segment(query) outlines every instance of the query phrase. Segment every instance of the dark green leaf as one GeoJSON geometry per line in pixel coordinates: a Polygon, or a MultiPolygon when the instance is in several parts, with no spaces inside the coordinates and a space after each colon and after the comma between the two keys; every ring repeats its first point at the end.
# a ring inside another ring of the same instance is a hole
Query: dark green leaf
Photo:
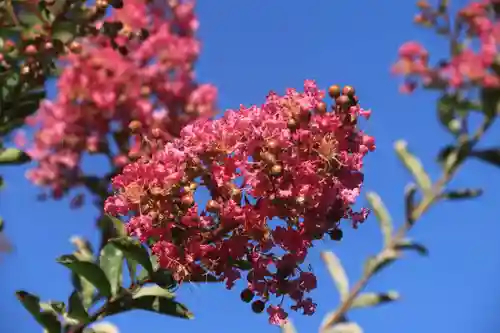
{"type": "Polygon", "coordinates": [[[111,286],[111,292],[114,297],[120,289],[122,282],[123,254],[123,252],[117,248],[114,244],[107,244],[101,251],[100,259],[99,260],[99,264],[102,270],[106,275],[109,282],[111,286]]]}
{"type": "Polygon", "coordinates": [[[490,118],[494,117],[497,113],[498,111],[498,107],[500,99],[500,90],[493,88],[485,88],[481,89],[481,99],[483,108],[483,112],[486,116],[490,118]]]}
{"type": "Polygon", "coordinates": [[[116,238],[109,241],[122,251],[126,258],[132,259],[144,267],[144,268],[152,277],[154,273],[152,264],[150,260],[148,251],[136,240],[129,237],[125,237],[121,238],[116,238]]]}
{"type": "Polygon", "coordinates": [[[449,191],[447,192],[442,195],[442,198],[452,200],[472,199],[480,196],[484,193],[482,189],[459,189],[461,190],[457,190],[449,191]]]}
{"type": "Polygon", "coordinates": [[[0,152],[0,165],[6,165],[4,164],[13,165],[17,165],[24,164],[30,161],[31,161],[31,159],[28,154],[18,149],[14,148],[8,148],[0,152]]]}
{"type": "Polygon", "coordinates": [[[460,121],[457,118],[457,106],[458,102],[456,96],[444,95],[439,100],[437,106],[438,116],[440,121],[442,125],[454,135],[459,134],[461,127],[460,121]]]}
{"type": "Polygon", "coordinates": [[[494,149],[477,150],[470,153],[470,155],[483,161],[493,165],[493,166],[500,167],[500,149],[498,148],[492,148],[494,149]]]}
{"type": "Polygon", "coordinates": [[[66,255],[57,259],[57,262],[67,267],[73,272],[79,276],[83,277],[95,286],[102,296],[109,298],[112,297],[112,291],[110,283],[107,278],[106,275],[100,267],[94,263],[86,261],[82,261],[78,259],[75,255],[66,255]]]}
{"type": "Polygon", "coordinates": [[[71,21],[59,21],[53,26],[52,33],[52,38],[55,39],[60,40],[62,43],[66,44],[72,41],[75,37],[76,33],[76,29],[77,27],[75,23],[71,21]]]}
{"type": "Polygon", "coordinates": [[[389,291],[388,293],[363,293],[356,297],[352,304],[351,308],[361,308],[370,307],[398,300],[400,296],[397,292],[393,291],[389,291]]]}
{"type": "Polygon", "coordinates": [[[132,307],[136,309],[140,309],[161,314],[173,316],[188,319],[193,319],[194,317],[192,313],[182,304],[168,297],[152,296],[143,296],[133,300],[132,307]]]}
{"type": "Polygon", "coordinates": [[[42,311],[41,306],[40,299],[36,296],[29,293],[25,291],[17,291],[16,295],[18,299],[22,304],[31,314],[38,323],[45,328],[48,333],[61,333],[61,325],[57,318],[56,312],[48,311],[42,311]]]}
{"type": "Polygon", "coordinates": [[[71,295],[69,299],[68,306],[68,314],[70,317],[75,319],[83,323],[87,323],[89,319],[89,316],[84,306],[81,298],[79,293],[75,290],[71,295]]]}

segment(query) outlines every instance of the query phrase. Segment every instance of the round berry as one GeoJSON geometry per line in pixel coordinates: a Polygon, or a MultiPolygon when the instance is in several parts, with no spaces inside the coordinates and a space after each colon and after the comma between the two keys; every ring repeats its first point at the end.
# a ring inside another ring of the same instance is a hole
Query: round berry
{"type": "Polygon", "coordinates": [[[250,303],[254,297],[254,293],[249,289],[246,289],[241,292],[240,296],[243,302],[250,303]]]}
{"type": "Polygon", "coordinates": [[[258,301],[253,302],[251,306],[253,311],[253,312],[258,313],[262,313],[264,311],[265,307],[265,303],[262,301],[260,300],[256,300],[258,301]]]}

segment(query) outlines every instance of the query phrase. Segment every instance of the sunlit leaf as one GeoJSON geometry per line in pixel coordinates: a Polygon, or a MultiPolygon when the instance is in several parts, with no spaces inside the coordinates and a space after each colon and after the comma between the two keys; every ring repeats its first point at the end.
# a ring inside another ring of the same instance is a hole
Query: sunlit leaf
{"type": "Polygon", "coordinates": [[[357,324],[352,322],[347,322],[345,323],[339,323],[330,328],[322,330],[321,329],[321,333],[363,333],[363,331],[361,327],[357,324]]]}
{"type": "Polygon", "coordinates": [[[321,253],[322,259],[326,265],[331,277],[334,281],[339,292],[342,301],[348,297],[349,293],[349,285],[348,278],[344,269],[339,259],[333,252],[329,251],[325,251],[321,253]]]}
{"type": "Polygon", "coordinates": [[[157,285],[151,285],[147,286],[144,286],[140,288],[133,293],[133,298],[136,299],[145,296],[156,296],[170,298],[174,298],[175,294],[157,285]]]}
{"type": "Polygon", "coordinates": [[[351,308],[359,308],[370,307],[386,303],[395,301],[399,299],[399,293],[394,291],[390,291],[386,293],[363,293],[356,297],[351,306],[351,308]]]}
{"type": "Polygon", "coordinates": [[[382,200],[378,194],[373,192],[369,192],[366,196],[368,201],[374,212],[376,216],[380,226],[384,239],[384,244],[389,244],[392,238],[393,228],[392,219],[384,204],[382,200]]]}
{"type": "Polygon", "coordinates": [[[424,192],[428,192],[432,189],[432,184],[431,180],[429,176],[425,171],[420,161],[412,154],[407,150],[407,144],[404,140],[400,140],[395,143],[394,147],[397,154],[405,166],[411,173],[415,179],[416,182],[419,186],[424,192]]]}
{"type": "Polygon", "coordinates": [[[396,260],[399,256],[397,252],[391,249],[386,249],[381,253],[377,256],[371,257],[366,261],[365,266],[365,273],[370,272],[374,274],[380,271],[388,266],[396,260]]]}
{"type": "Polygon", "coordinates": [[[123,252],[117,248],[114,244],[107,244],[101,251],[100,259],[99,260],[99,264],[102,270],[106,275],[109,282],[111,286],[111,292],[114,297],[119,291],[121,286],[122,280],[123,258],[124,260],[123,252]]]}
{"type": "Polygon", "coordinates": [[[290,319],[289,319],[282,325],[281,326],[281,333],[297,333],[297,331],[294,326],[290,319]]]}
{"type": "Polygon", "coordinates": [[[30,161],[31,161],[31,159],[28,154],[18,149],[14,148],[8,148],[0,152],[0,165],[17,165],[24,164],[30,161]]]}
{"type": "Polygon", "coordinates": [[[84,333],[119,333],[119,331],[117,327],[113,324],[109,322],[103,322],[92,325],[91,327],[86,328],[83,332],[84,333]]]}

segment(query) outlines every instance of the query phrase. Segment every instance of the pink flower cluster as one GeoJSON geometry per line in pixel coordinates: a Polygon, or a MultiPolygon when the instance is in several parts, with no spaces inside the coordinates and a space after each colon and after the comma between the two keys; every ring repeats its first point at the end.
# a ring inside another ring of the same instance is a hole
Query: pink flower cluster
{"type": "Polygon", "coordinates": [[[82,177],[81,160],[86,153],[100,153],[106,155],[112,163],[113,168],[121,168],[140,152],[140,142],[132,142],[128,125],[132,119],[141,122],[143,131],[148,133],[155,129],[160,129],[171,136],[178,136],[182,127],[198,117],[212,116],[215,111],[216,89],[211,85],[198,85],[195,81],[193,66],[200,52],[200,44],[194,35],[198,25],[194,10],[194,1],[166,1],[126,0],[122,9],[113,10],[112,16],[97,25],[98,29],[115,29],[113,38],[100,34],[82,39],[78,50],[65,58],[66,65],[57,84],[58,95],[55,101],[44,101],[35,117],[29,120],[29,124],[37,128],[34,137],[34,144],[28,152],[39,164],[28,173],[28,178],[36,184],[50,188],[53,198],[61,197],[68,188],[80,185],[82,177]],[[135,156],[129,156],[130,149],[135,149],[135,156]]]}
{"type": "Polygon", "coordinates": [[[308,316],[314,313],[316,304],[305,294],[317,286],[314,274],[301,268],[314,241],[337,234],[341,219],[350,219],[355,227],[366,219],[369,210],[353,211],[352,206],[359,194],[363,181],[362,169],[364,156],[375,149],[374,139],[357,128],[358,116],[368,117],[371,112],[361,109],[352,87],[344,87],[344,94],[334,85],[329,94],[337,100],[329,113],[323,100],[324,94],[313,81],[305,81],[303,94],[290,88],[283,97],[271,92],[262,106],[241,107],[238,111],[228,110],[220,120],[198,120],[182,129],[180,137],[164,144],[163,148],[148,158],[143,158],[124,167],[123,172],[111,181],[116,194],[105,200],[105,211],[111,215],[127,217],[128,232],[150,246],[161,267],[171,270],[177,281],[203,280],[207,274],[214,276],[231,288],[247,269],[247,286],[241,296],[244,301],[251,302],[254,312],[261,312],[267,307],[273,323],[278,324],[287,318],[281,304],[287,294],[294,302],[292,309],[301,310],[308,316]],[[202,205],[194,199],[196,191],[204,187],[210,194],[210,200],[202,205]],[[277,304],[269,304],[272,295],[282,300],[277,304]]]}
{"type": "Polygon", "coordinates": [[[402,92],[411,92],[417,87],[420,80],[426,87],[449,87],[453,89],[464,88],[475,86],[492,87],[500,87],[500,76],[492,69],[492,65],[500,66],[495,58],[500,40],[499,0],[481,0],[469,4],[458,12],[455,18],[453,27],[449,12],[432,7],[424,1],[419,2],[420,12],[415,19],[417,23],[432,27],[448,38],[452,50],[449,61],[441,61],[438,66],[429,66],[429,52],[418,42],[407,42],[399,48],[399,59],[392,69],[393,73],[405,76],[405,81],[401,87],[402,92]]]}

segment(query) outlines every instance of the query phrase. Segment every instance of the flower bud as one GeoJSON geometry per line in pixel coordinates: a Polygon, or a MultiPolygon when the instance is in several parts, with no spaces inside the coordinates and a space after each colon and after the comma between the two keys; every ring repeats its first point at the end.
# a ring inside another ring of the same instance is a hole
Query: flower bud
{"type": "Polygon", "coordinates": [[[331,239],[331,240],[340,241],[342,239],[343,235],[343,231],[340,229],[337,228],[332,230],[328,233],[331,239]]]}
{"type": "Polygon", "coordinates": [[[219,212],[221,207],[219,203],[217,201],[213,200],[209,200],[206,206],[206,209],[208,212],[215,213],[219,212]]]}
{"type": "Polygon", "coordinates": [[[287,126],[289,130],[293,131],[297,129],[298,128],[298,124],[296,120],[292,118],[290,118],[287,123],[287,126]]]}
{"type": "Polygon", "coordinates": [[[134,120],[130,122],[128,128],[129,126],[129,130],[133,133],[137,133],[142,127],[142,123],[141,122],[137,120],[134,120]]]}
{"type": "Polygon", "coordinates": [[[253,302],[251,306],[253,311],[253,312],[257,313],[261,313],[263,312],[265,307],[265,303],[263,301],[259,300],[253,302]]]}
{"type": "Polygon", "coordinates": [[[351,86],[348,85],[344,86],[342,90],[342,94],[352,98],[355,94],[355,89],[351,86]]]}
{"type": "Polygon", "coordinates": [[[271,175],[276,177],[281,175],[283,170],[282,166],[278,164],[276,164],[272,166],[271,171],[271,175]]]}
{"type": "Polygon", "coordinates": [[[337,85],[331,85],[328,90],[329,96],[333,99],[334,99],[338,98],[341,94],[341,90],[339,86],[337,85]]]}
{"type": "Polygon", "coordinates": [[[327,107],[326,103],[322,102],[321,102],[316,105],[315,112],[316,114],[321,115],[325,114],[327,111],[327,107]]]}
{"type": "Polygon", "coordinates": [[[192,207],[194,204],[194,199],[192,195],[190,194],[186,194],[188,195],[184,195],[181,199],[181,203],[183,207],[188,208],[192,207]]]}
{"type": "Polygon", "coordinates": [[[246,289],[241,292],[240,296],[243,302],[250,303],[254,297],[254,293],[249,289],[246,289]]]}
{"type": "Polygon", "coordinates": [[[277,160],[276,157],[276,156],[271,153],[267,152],[261,152],[260,154],[260,158],[266,163],[271,164],[275,164],[277,160]]]}

